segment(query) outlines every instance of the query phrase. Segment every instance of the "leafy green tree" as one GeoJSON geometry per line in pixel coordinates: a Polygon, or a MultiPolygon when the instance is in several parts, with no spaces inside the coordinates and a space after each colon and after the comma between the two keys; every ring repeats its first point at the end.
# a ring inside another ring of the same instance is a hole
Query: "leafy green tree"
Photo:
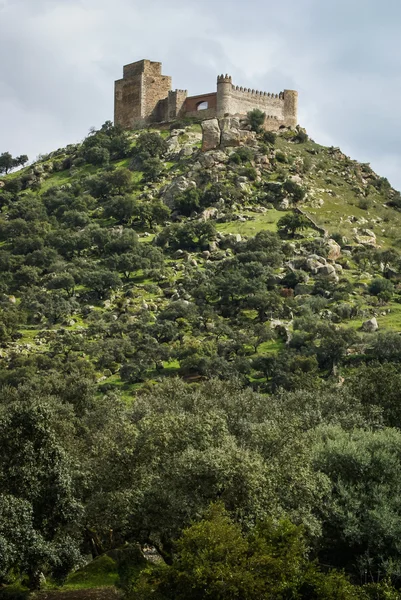
{"type": "Polygon", "coordinates": [[[71,296],[74,294],[75,284],[75,280],[73,276],[67,272],[57,274],[48,281],[47,287],[50,289],[62,289],[66,291],[69,296],[71,296]]]}
{"type": "Polygon", "coordinates": [[[100,299],[104,298],[105,294],[111,290],[118,289],[121,285],[121,281],[117,274],[107,270],[103,268],[103,270],[92,271],[88,272],[85,279],[85,283],[87,287],[91,290],[95,291],[100,299]]]}
{"type": "Polygon", "coordinates": [[[152,182],[156,181],[160,178],[164,171],[164,165],[160,158],[156,157],[151,157],[143,160],[142,165],[143,177],[146,182],[152,182]]]}
{"type": "Polygon", "coordinates": [[[357,575],[363,575],[366,570],[370,581],[377,581],[380,576],[398,574],[401,563],[401,555],[398,541],[401,534],[399,530],[400,516],[400,508],[398,499],[400,495],[401,468],[400,451],[401,433],[395,429],[384,429],[380,431],[358,430],[347,432],[338,427],[323,427],[317,439],[315,447],[315,466],[330,478],[332,490],[323,508],[323,535],[321,545],[320,559],[333,565],[341,565],[357,575]]]}
{"type": "Polygon", "coordinates": [[[88,149],[85,156],[87,161],[88,162],[94,165],[100,166],[104,166],[108,164],[110,160],[110,153],[108,149],[104,147],[100,146],[93,146],[88,149]]]}
{"type": "Polygon", "coordinates": [[[262,130],[266,117],[265,113],[259,109],[253,109],[252,111],[248,112],[248,119],[252,130],[258,133],[262,130]]]}
{"type": "Polygon", "coordinates": [[[135,146],[133,150],[133,155],[138,157],[142,161],[151,158],[160,158],[166,153],[167,149],[166,141],[156,132],[144,132],[138,136],[135,146]]]}
{"type": "Polygon", "coordinates": [[[23,164],[27,162],[28,158],[24,156],[15,160],[9,152],[5,152],[0,155],[0,173],[5,173],[6,175],[14,168],[23,164]],[[20,160],[24,161],[21,164],[20,160]]]}
{"type": "Polygon", "coordinates": [[[295,237],[295,233],[308,227],[309,225],[309,221],[302,214],[298,213],[289,213],[278,219],[277,226],[280,233],[284,233],[291,236],[291,237],[295,237]]]}
{"type": "Polygon", "coordinates": [[[176,544],[176,553],[171,565],[144,570],[133,584],[128,594],[129,600],[142,600],[149,598],[184,600],[200,600],[210,598],[221,600],[239,598],[246,600],[261,598],[268,600],[285,600],[289,598],[324,600],[356,600],[359,596],[358,592],[341,573],[322,574],[313,563],[308,563],[305,543],[301,530],[287,521],[282,521],[277,525],[267,522],[261,525],[249,536],[244,535],[239,526],[232,522],[221,504],[214,504],[208,510],[203,520],[185,529],[176,544]]]}
{"type": "Polygon", "coordinates": [[[22,402],[17,400],[0,404],[0,551],[2,555],[1,568],[3,577],[13,567],[29,573],[33,588],[37,581],[37,573],[48,565],[71,568],[79,557],[79,532],[76,528],[82,514],[82,508],[74,490],[74,466],[58,439],[56,423],[56,410],[49,401],[33,399],[29,397],[22,402]]]}

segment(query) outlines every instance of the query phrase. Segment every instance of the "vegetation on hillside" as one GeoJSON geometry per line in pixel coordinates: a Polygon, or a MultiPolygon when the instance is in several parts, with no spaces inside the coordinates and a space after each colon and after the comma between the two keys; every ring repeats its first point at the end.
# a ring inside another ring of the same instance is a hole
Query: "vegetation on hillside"
{"type": "Polygon", "coordinates": [[[21,582],[35,589],[45,575],[48,586],[73,586],[93,576],[94,585],[120,583],[129,598],[317,598],[398,598],[400,584],[401,378],[400,196],[387,181],[335,149],[318,146],[301,129],[254,133],[248,144],[201,153],[201,126],[192,122],[179,128],[126,132],[107,123],[98,131],[91,131],[83,143],[58,150],[0,180],[0,584],[21,582]],[[154,546],[162,563],[145,567],[138,549],[130,567],[109,552],[154,546]],[[87,575],[77,569],[99,554],[107,568],[102,578],[98,561],[87,575]]]}

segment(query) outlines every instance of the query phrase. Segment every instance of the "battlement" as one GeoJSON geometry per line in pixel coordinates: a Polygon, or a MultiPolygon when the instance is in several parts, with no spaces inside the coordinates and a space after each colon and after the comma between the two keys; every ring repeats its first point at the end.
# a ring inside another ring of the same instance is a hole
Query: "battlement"
{"type": "Polygon", "coordinates": [[[217,83],[232,83],[232,77],[227,74],[226,75],[220,74],[222,75],[218,75],[217,79],[217,83]]]}
{"type": "Polygon", "coordinates": [[[295,126],[297,122],[297,111],[298,93],[293,90],[287,90],[277,93],[265,92],[232,84],[232,76],[225,74],[217,75],[217,92],[188,97],[187,90],[182,89],[172,90],[171,77],[162,75],[162,64],[145,59],[123,66],[123,79],[115,81],[115,123],[130,128],[139,123],[168,122],[184,116],[196,117],[200,120],[228,115],[238,115],[243,116],[256,107],[266,113],[266,129],[277,129],[282,126],[295,126]]]}

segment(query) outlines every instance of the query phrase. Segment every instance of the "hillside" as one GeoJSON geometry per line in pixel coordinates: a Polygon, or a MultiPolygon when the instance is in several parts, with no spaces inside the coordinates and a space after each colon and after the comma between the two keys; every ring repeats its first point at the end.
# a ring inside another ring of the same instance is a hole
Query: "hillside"
{"type": "MultiPolygon", "coordinates": [[[[1,192],[2,218],[0,223],[2,279],[2,356],[8,367],[2,371],[3,380],[28,377],[39,368],[62,368],[66,359],[80,363],[106,389],[119,388],[127,399],[143,383],[175,374],[188,378],[222,376],[240,370],[248,381],[264,389],[269,382],[257,363],[259,358],[284,354],[288,331],[304,336],[308,319],[334,331],[353,332],[345,350],[355,354],[375,339],[360,331],[363,322],[375,317],[381,331],[401,327],[401,310],[396,289],[399,258],[396,251],[401,227],[401,214],[395,207],[401,203],[399,195],[367,166],[355,163],[335,148],[325,148],[287,129],[271,143],[250,136],[249,145],[201,153],[201,125],[193,124],[180,129],[162,129],[160,133],[116,135],[109,126],[87,138],[82,146],[71,146],[48,155],[30,167],[4,178],[1,192]],[[305,222],[301,228],[277,238],[277,223],[285,215],[292,215],[295,207],[313,220],[317,227],[305,222]],[[114,159],[108,161],[110,142],[114,159]],[[137,140],[144,140],[136,154],[137,140]]],[[[326,376],[331,358],[313,366],[315,375],[326,376]]],[[[307,354],[320,352],[312,345],[307,354]]]]}
{"type": "MultiPolygon", "coordinates": [[[[193,522],[202,519],[210,543],[214,526],[252,546],[252,525],[267,518],[278,524],[289,518],[286,539],[305,546],[294,563],[309,552],[312,560],[345,571],[355,584],[382,579],[386,575],[394,584],[401,555],[398,546],[400,482],[401,354],[401,197],[388,181],[335,148],[324,147],[311,140],[303,129],[255,133],[246,121],[225,117],[218,126],[187,121],[127,133],[107,123],[83,141],[40,157],[34,164],[0,178],[0,453],[0,490],[5,490],[0,515],[0,544],[6,540],[0,585],[27,576],[32,584],[41,570],[60,586],[70,571],[89,559],[127,543],[153,544],[170,565],[175,540],[185,530],[181,548],[199,532],[193,522]],[[205,513],[211,502],[222,501],[228,513],[215,506],[205,513]]],[[[316,598],[332,598],[320,580],[322,573],[313,575],[316,598]]],[[[141,591],[128,586],[128,598],[150,597],[146,574],[141,591]]],[[[270,528],[257,543],[274,548],[278,538],[270,528]]],[[[344,598],[357,597],[344,579],[344,598]]]]}

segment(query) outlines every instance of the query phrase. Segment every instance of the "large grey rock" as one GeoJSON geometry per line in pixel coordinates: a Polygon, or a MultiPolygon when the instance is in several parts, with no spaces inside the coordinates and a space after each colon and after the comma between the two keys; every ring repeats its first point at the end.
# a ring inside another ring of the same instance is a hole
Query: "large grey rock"
{"type": "Polygon", "coordinates": [[[242,144],[246,144],[255,139],[255,133],[243,128],[244,124],[236,117],[225,117],[219,121],[221,133],[221,145],[224,147],[235,147],[242,144]]]}
{"type": "Polygon", "coordinates": [[[336,260],[341,254],[341,248],[339,244],[334,240],[333,239],[329,239],[328,241],[327,239],[328,253],[328,258],[331,260],[336,260]]]}
{"type": "Polygon", "coordinates": [[[379,327],[377,321],[375,317],[372,318],[364,322],[362,326],[362,329],[367,332],[375,332],[379,327]]]}
{"type": "Polygon", "coordinates": [[[333,266],[329,264],[325,264],[327,265],[323,265],[317,269],[317,275],[326,277],[328,279],[332,281],[338,282],[339,280],[338,276],[334,267],[335,266],[333,266]]]}
{"type": "Polygon", "coordinates": [[[206,152],[207,151],[212,150],[216,148],[220,145],[221,133],[218,120],[216,119],[210,119],[203,121],[201,125],[203,134],[202,141],[202,151],[206,152]]]}
{"type": "Polygon", "coordinates": [[[174,198],[178,195],[183,192],[187,189],[192,187],[196,187],[196,183],[194,181],[190,181],[184,177],[180,176],[173,180],[171,184],[164,189],[163,193],[162,198],[165,204],[170,208],[174,208],[174,198]]]}

